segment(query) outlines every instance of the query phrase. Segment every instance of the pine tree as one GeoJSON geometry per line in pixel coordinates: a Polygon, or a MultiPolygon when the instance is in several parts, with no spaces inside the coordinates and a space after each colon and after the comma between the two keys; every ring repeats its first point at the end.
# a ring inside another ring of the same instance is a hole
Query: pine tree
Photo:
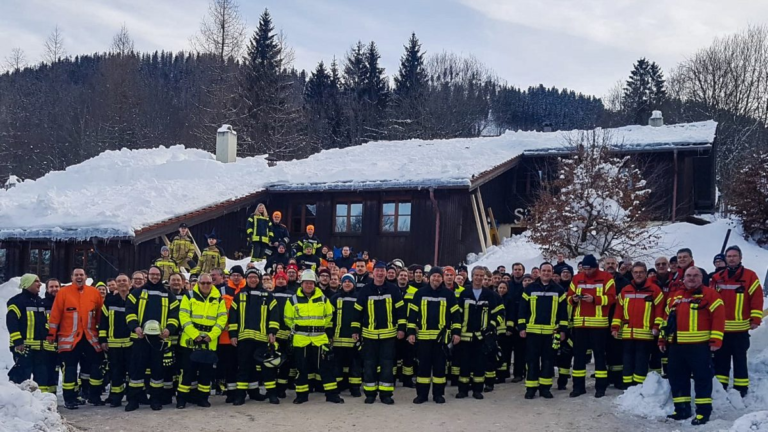
{"type": "Polygon", "coordinates": [[[421,43],[413,32],[408,43],[405,47],[406,52],[402,55],[398,73],[394,78],[395,87],[394,92],[396,97],[403,99],[422,96],[427,84],[427,74],[425,69],[424,58],[425,53],[421,52],[421,43]]]}
{"type": "Polygon", "coordinates": [[[628,120],[635,124],[646,124],[653,110],[660,109],[666,98],[665,82],[660,67],[654,62],[649,62],[645,58],[641,58],[634,65],[624,89],[622,104],[628,120]]]}
{"type": "Polygon", "coordinates": [[[390,121],[389,136],[394,139],[413,138],[424,138],[426,134],[424,123],[424,117],[426,113],[425,99],[428,91],[428,78],[425,66],[424,54],[421,50],[421,45],[416,35],[412,33],[401,60],[398,73],[394,79],[395,86],[392,97],[392,105],[390,111],[390,121]]]}

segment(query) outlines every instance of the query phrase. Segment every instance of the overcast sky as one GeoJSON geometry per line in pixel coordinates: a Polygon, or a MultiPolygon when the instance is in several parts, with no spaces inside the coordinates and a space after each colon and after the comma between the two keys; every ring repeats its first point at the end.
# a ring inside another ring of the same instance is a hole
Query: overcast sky
{"type": "MultiPolygon", "coordinates": [[[[643,56],[655,61],[667,71],[718,36],[738,31],[750,25],[768,22],[768,0],[683,0],[661,1],[595,0],[239,0],[250,31],[254,29],[264,8],[269,8],[276,27],[283,30],[296,53],[296,67],[310,70],[318,61],[342,58],[353,42],[375,40],[379,46],[387,76],[396,73],[400,55],[411,32],[416,32],[427,52],[451,51],[463,54],[472,53],[510,84],[525,87],[540,83],[603,96],[616,81],[626,79],[633,62],[643,56]]],[[[196,32],[207,8],[207,0],[0,0],[0,59],[5,58],[15,46],[23,49],[30,64],[41,61],[44,40],[57,24],[63,30],[66,52],[70,55],[107,50],[115,33],[125,23],[139,51],[189,49],[188,38],[196,32]]]]}

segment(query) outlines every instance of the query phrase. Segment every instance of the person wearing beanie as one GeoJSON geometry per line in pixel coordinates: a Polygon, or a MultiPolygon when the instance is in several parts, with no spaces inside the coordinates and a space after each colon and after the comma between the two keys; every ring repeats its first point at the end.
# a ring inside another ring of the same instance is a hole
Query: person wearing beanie
{"type": "MultiPolygon", "coordinates": [[[[237,383],[238,357],[236,347],[232,345],[228,329],[224,329],[220,334],[217,349],[218,361],[216,369],[217,377],[221,383],[225,383],[225,390],[226,396],[225,403],[233,403],[236,397],[237,383]]],[[[234,300],[246,285],[245,274],[241,265],[234,265],[229,272],[229,277],[223,286],[220,291],[228,314],[234,300]]]]}
{"type": "Polygon", "coordinates": [[[287,227],[281,223],[282,215],[281,211],[275,211],[272,215],[271,226],[272,224],[272,230],[269,241],[271,246],[270,252],[271,252],[270,256],[276,252],[281,243],[285,246],[287,255],[287,245],[291,245],[290,236],[287,227]]]}
{"type": "Polygon", "coordinates": [[[51,392],[45,385],[49,379],[47,375],[49,370],[45,362],[45,353],[42,348],[48,334],[46,312],[43,300],[39,295],[41,283],[37,275],[28,273],[21,277],[19,288],[21,292],[10,298],[7,303],[6,321],[9,333],[14,365],[8,372],[8,376],[11,382],[19,384],[33,377],[36,382],[41,383],[41,391],[51,392]]]}
{"type": "Polygon", "coordinates": [[[314,225],[307,225],[306,229],[306,233],[300,240],[295,243],[293,248],[294,254],[297,258],[302,255],[307,254],[307,246],[311,246],[311,250],[308,255],[317,255],[320,251],[323,245],[315,234],[315,229],[314,225]]]}
{"type": "Polygon", "coordinates": [[[287,267],[290,259],[288,250],[285,243],[279,242],[275,248],[274,246],[272,251],[267,258],[265,268],[265,272],[275,272],[278,265],[282,265],[283,267],[287,267]]]}
{"type": "Polygon", "coordinates": [[[727,267],[725,256],[725,254],[718,254],[714,256],[713,260],[713,264],[715,268],[716,269],[712,272],[708,274],[708,275],[710,279],[717,273],[727,267]]]}
{"type": "Polygon", "coordinates": [[[362,287],[358,294],[356,305],[357,315],[352,325],[356,330],[352,337],[356,341],[363,337],[363,346],[364,382],[363,389],[366,395],[365,404],[374,404],[377,394],[383,404],[390,405],[394,404],[392,397],[394,390],[394,375],[396,340],[405,338],[406,322],[406,311],[400,290],[396,286],[386,283],[386,265],[382,262],[376,262],[373,271],[373,280],[362,287]]]}
{"type": "Polygon", "coordinates": [[[413,264],[407,268],[410,270],[408,271],[413,273],[412,279],[410,280],[409,284],[415,288],[419,289],[425,286],[426,284],[424,280],[424,266],[417,264],[413,264]]]}
{"type": "Polygon", "coordinates": [[[161,257],[154,261],[154,265],[161,269],[162,275],[162,281],[166,282],[169,281],[171,274],[179,272],[179,268],[176,262],[171,258],[170,253],[170,248],[167,246],[161,246],[161,257]]]}
{"type": "Polygon", "coordinates": [[[356,281],[352,274],[346,274],[341,277],[341,289],[331,297],[331,303],[334,308],[332,320],[333,346],[336,362],[335,375],[341,391],[348,388],[352,397],[361,397],[362,373],[362,358],[356,342],[351,336],[355,330],[352,323],[357,312],[355,308],[357,296],[356,281]]]}
{"type": "Polygon", "coordinates": [[[598,268],[598,263],[596,258],[591,254],[584,257],[582,261],[582,272],[578,274],[572,279],[567,295],[569,304],[573,310],[573,334],[574,366],[572,371],[573,381],[573,389],[569,396],[576,397],[586,393],[586,371],[587,349],[591,348],[594,356],[596,381],[595,388],[595,398],[603,397],[608,386],[608,374],[606,360],[606,335],[609,331],[609,309],[615,302],[616,294],[615,283],[611,274],[598,268]]]}
{"type": "Polygon", "coordinates": [[[443,346],[450,332],[453,345],[458,345],[461,341],[461,310],[457,303],[455,293],[447,289],[443,282],[444,274],[442,268],[436,266],[431,268],[428,274],[428,285],[417,291],[409,307],[407,332],[409,344],[415,345],[418,338],[418,344],[416,348],[418,360],[418,367],[416,383],[417,397],[413,400],[413,404],[421,404],[427,401],[431,384],[433,401],[438,404],[445,403],[444,395],[446,384],[446,366],[447,360],[443,346]]]}
{"type": "Polygon", "coordinates": [[[325,267],[321,267],[317,272],[318,282],[317,286],[326,297],[331,298],[336,293],[332,291],[330,285],[331,273],[329,269],[325,267]]]}
{"type": "Polygon", "coordinates": [[[309,270],[316,271],[321,265],[321,261],[319,257],[313,252],[313,245],[307,242],[304,246],[304,250],[302,254],[297,255],[297,261],[298,267],[302,270],[309,270]]]}
{"type": "Polygon", "coordinates": [[[755,272],[742,266],[742,252],[738,246],[731,246],[726,249],[725,258],[727,267],[719,271],[712,277],[710,286],[720,294],[725,307],[725,330],[722,348],[715,352],[714,359],[715,377],[722,384],[724,389],[728,388],[732,362],[733,365],[733,388],[740,392],[743,397],[747,395],[750,382],[748,374],[747,361],[747,352],[750,345],[749,340],[749,331],[754,330],[762,324],[764,302],[763,289],[755,272]]]}
{"type": "MultiPolygon", "coordinates": [[[[279,327],[276,336],[276,340],[279,346],[286,350],[290,345],[291,333],[284,321],[284,312],[286,303],[297,291],[288,289],[288,277],[285,272],[279,271],[274,275],[274,287],[272,294],[277,303],[275,310],[275,315],[274,320],[278,323],[279,327]]],[[[277,372],[277,378],[276,393],[278,398],[282,399],[286,398],[286,390],[289,384],[291,377],[291,371],[294,366],[294,361],[292,351],[288,349],[288,359],[280,367],[277,372]]]]}

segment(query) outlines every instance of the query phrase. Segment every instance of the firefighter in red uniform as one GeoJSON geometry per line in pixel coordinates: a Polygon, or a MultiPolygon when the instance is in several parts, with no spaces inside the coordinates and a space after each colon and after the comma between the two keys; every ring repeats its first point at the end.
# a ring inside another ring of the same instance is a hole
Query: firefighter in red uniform
{"type": "Polygon", "coordinates": [[[729,382],[731,364],[733,360],[733,387],[741,393],[743,398],[748,392],[749,381],[747,365],[747,352],[750,345],[749,338],[749,330],[754,330],[761,324],[763,311],[763,290],[755,272],[742,266],[742,252],[738,246],[729,246],[725,255],[727,267],[713,275],[710,285],[720,294],[725,306],[725,332],[722,348],[715,353],[714,360],[715,374],[718,381],[727,389],[729,382]]]}
{"type": "Polygon", "coordinates": [[[669,376],[675,411],[667,417],[676,420],[691,418],[691,409],[690,376],[694,381],[696,415],[691,424],[700,425],[707,423],[712,411],[712,379],[714,375],[711,358],[711,352],[716,352],[722,346],[725,323],[725,308],[722,300],[715,290],[702,284],[703,275],[699,268],[690,265],[684,274],[684,290],[678,290],[669,297],[667,308],[667,316],[659,341],[660,350],[668,350],[669,358],[669,376]]]}
{"type": "Polygon", "coordinates": [[[647,276],[647,266],[641,262],[636,262],[631,269],[633,279],[617,297],[616,307],[612,323],[612,334],[615,339],[621,337],[623,352],[622,382],[625,387],[644,383],[647,374],[651,353],[655,351],[655,340],[659,333],[660,326],[663,320],[664,296],[659,287],[650,282],[647,276]]]}
{"type": "Polygon", "coordinates": [[[599,398],[604,396],[608,383],[608,376],[605,352],[606,339],[605,335],[609,325],[609,309],[616,299],[613,277],[608,273],[599,269],[596,258],[592,255],[587,255],[582,262],[582,272],[578,274],[572,279],[568,293],[568,303],[573,306],[573,321],[574,325],[573,336],[574,346],[573,389],[569,396],[575,397],[585,394],[587,348],[591,348],[593,352],[595,361],[596,390],[595,397],[599,398]]]}

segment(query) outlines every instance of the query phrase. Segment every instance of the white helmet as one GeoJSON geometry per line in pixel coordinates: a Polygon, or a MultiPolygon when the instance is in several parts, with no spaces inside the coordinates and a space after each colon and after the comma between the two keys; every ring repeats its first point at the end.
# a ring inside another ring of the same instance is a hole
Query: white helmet
{"type": "Polygon", "coordinates": [[[312,281],[316,283],[317,281],[317,277],[314,271],[309,269],[307,269],[302,272],[300,280],[301,282],[308,281],[312,281]]]}

